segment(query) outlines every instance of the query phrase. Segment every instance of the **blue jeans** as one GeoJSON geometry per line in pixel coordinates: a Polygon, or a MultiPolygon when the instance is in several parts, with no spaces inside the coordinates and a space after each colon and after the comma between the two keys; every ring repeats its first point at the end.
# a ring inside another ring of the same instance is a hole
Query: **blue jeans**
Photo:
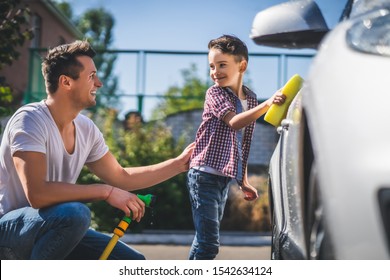
{"type": "Polygon", "coordinates": [[[215,175],[193,169],[189,169],[187,176],[187,186],[192,207],[192,212],[195,230],[195,236],[190,250],[189,257],[190,260],[199,260],[214,259],[219,251],[219,235],[220,223],[222,219],[225,206],[228,194],[229,186],[231,178],[222,176],[215,175]]]}
{"type": "MultiPolygon", "coordinates": [[[[104,250],[111,238],[110,236],[95,231],[89,228],[90,222],[90,211],[88,207],[82,203],[74,202],[69,202],[41,209],[36,209],[29,207],[22,208],[11,211],[0,218],[0,259],[24,259],[49,260],[72,259],[97,260],[104,250]]],[[[110,259],[144,259],[143,255],[119,241],[108,258],[110,259]]]]}

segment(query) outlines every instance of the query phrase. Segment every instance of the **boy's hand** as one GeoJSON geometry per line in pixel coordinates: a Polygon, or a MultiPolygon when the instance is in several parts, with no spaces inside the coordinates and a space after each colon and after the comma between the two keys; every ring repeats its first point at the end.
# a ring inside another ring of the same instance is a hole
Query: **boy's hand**
{"type": "Polygon", "coordinates": [[[254,200],[258,198],[258,194],[256,189],[252,186],[248,184],[242,184],[244,185],[239,188],[244,192],[245,195],[244,199],[248,201],[250,201],[254,200]]]}
{"type": "Polygon", "coordinates": [[[275,104],[279,105],[283,104],[286,100],[286,95],[285,95],[279,91],[278,91],[273,95],[273,99],[272,103],[275,104]]]}
{"type": "Polygon", "coordinates": [[[286,100],[286,95],[285,95],[279,90],[278,90],[268,99],[267,99],[266,103],[269,107],[273,104],[282,105],[286,100]]]}

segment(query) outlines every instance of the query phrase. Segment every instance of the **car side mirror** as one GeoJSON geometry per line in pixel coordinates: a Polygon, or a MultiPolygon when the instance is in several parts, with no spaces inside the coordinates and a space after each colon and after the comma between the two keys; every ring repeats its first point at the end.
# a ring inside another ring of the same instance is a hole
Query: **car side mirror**
{"type": "Polygon", "coordinates": [[[311,0],[302,0],[298,1],[292,1],[276,5],[259,12],[255,17],[252,26],[250,37],[256,44],[261,45],[274,47],[295,49],[310,48],[316,49],[324,36],[329,30],[321,11],[316,3],[311,0]]]}

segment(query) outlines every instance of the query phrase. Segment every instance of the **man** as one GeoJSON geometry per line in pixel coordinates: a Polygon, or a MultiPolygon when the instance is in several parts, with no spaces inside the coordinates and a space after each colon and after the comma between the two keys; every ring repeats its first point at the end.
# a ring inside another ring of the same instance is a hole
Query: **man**
{"type": "MultiPolygon", "coordinates": [[[[97,71],[93,61],[95,53],[87,41],[76,41],[73,43],[59,46],[49,51],[42,64],[42,72],[45,80],[47,99],[21,107],[10,119],[4,132],[0,150],[0,249],[1,259],[98,259],[110,239],[108,236],[90,229],[90,211],[83,203],[88,201],[104,200],[112,206],[122,210],[127,216],[132,215],[133,220],[140,221],[144,214],[145,205],[138,197],[128,191],[146,188],[168,179],[188,169],[188,161],[193,149],[192,143],[177,157],[154,165],[142,167],[123,168],[109,151],[101,133],[92,121],[80,113],[84,109],[95,105],[97,90],[103,86],[97,75],[97,71]],[[81,185],[75,183],[84,164],[105,183],[99,184],[81,185]]],[[[119,242],[110,255],[110,259],[144,259],[143,255],[123,243],[119,242]]]]}

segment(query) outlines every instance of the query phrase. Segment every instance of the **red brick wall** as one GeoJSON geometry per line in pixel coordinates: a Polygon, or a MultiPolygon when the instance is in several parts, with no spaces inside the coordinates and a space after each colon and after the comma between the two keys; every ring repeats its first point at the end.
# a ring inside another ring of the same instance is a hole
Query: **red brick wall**
{"type": "MultiPolygon", "coordinates": [[[[24,0],[30,8],[31,12],[41,16],[41,38],[39,48],[45,48],[52,47],[65,42],[71,42],[75,40],[75,37],[53,13],[47,7],[43,2],[44,0],[24,0]]],[[[6,82],[12,86],[15,101],[19,103],[23,98],[23,94],[26,90],[28,86],[29,56],[29,49],[31,45],[31,42],[25,42],[24,46],[19,48],[20,56],[11,66],[5,66],[0,72],[0,76],[4,76],[6,78],[6,82]]]]}

